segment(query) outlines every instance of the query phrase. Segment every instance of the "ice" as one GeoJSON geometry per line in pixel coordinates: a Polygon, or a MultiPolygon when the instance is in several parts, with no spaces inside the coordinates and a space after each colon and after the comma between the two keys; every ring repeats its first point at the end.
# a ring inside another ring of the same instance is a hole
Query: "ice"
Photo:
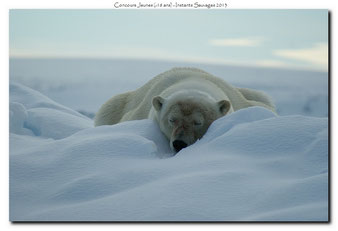
{"type": "Polygon", "coordinates": [[[168,142],[154,121],[146,120],[130,121],[111,126],[94,127],[92,120],[74,110],[55,102],[42,94],[18,83],[10,83],[10,221],[17,221],[328,221],[328,119],[301,115],[278,116],[261,107],[246,108],[219,119],[212,124],[204,137],[175,155],[171,152],[168,142]]]}

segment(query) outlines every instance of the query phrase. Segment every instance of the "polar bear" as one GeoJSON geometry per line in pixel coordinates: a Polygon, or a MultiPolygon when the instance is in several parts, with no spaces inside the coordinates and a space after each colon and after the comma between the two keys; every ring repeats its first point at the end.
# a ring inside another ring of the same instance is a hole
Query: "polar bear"
{"type": "Polygon", "coordinates": [[[223,116],[243,108],[254,106],[261,106],[275,112],[275,106],[267,95],[262,92],[250,89],[238,88],[232,86],[225,81],[202,70],[195,68],[174,68],[157,76],[149,81],[143,86],[136,90],[114,96],[101,106],[95,117],[95,126],[106,125],[110,125],[129,120],[152,119],[158,123],[161,130],[170,142],[170,146],[173,151],[178,152],[182,149],[192,144],[203,136],[212,122],[223,116]]]}

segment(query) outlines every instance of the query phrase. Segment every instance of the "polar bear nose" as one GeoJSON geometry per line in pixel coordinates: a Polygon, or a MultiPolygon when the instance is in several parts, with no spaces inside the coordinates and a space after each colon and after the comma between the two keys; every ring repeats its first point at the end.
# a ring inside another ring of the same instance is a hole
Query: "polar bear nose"
{"type": "Polygon", "coordinates": [[[182,149],[186,147],[187,147],[187,145],[184,141],[180,140],[176,140],[173,142],[173,146],[176,152],[178,152],[182,149]]]}

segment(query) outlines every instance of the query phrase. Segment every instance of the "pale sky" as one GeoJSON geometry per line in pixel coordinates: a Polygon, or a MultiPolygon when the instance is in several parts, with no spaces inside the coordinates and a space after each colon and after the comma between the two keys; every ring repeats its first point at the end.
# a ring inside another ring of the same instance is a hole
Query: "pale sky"
{"type": "Polygon", "coordinates": [[[10,10],[10,29],[9,33],[10,57],[60,57],[119,58],[148,59],[189,62],[196,62],[252,66],[275,67],[328,71],[328,10],[224,10],[10,10]]]}

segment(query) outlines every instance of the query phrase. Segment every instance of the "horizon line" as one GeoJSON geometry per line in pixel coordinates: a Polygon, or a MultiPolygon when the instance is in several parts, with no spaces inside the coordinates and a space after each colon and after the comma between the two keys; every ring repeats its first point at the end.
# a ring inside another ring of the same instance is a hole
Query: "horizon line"
{"type": "Polygon", "coordinates": [[[288,70],[293,71],[301,71],[314,72],[329,73],[329,71],[324,69],[307,67],[306,66],[288,65],[265,65],[253,62],[252,63],[219,61],[211,60],[206,58],[205,60],[197,58],[196,60],[182,59],[159,58],[153,57],[154,58],[148,57],[129,57],[107,56],[98,56],[92,55],[94,56],[85,55],[79,56],[81,55],[69,55],[65,56],[59,55],[9,55],[9,60],[12,59],[73,59],[102,60],[123,60],[144,61],[167,62],[182,63],[186,63],[207,65],[222,66],[251,68],[266,69],[288,70]]]}

